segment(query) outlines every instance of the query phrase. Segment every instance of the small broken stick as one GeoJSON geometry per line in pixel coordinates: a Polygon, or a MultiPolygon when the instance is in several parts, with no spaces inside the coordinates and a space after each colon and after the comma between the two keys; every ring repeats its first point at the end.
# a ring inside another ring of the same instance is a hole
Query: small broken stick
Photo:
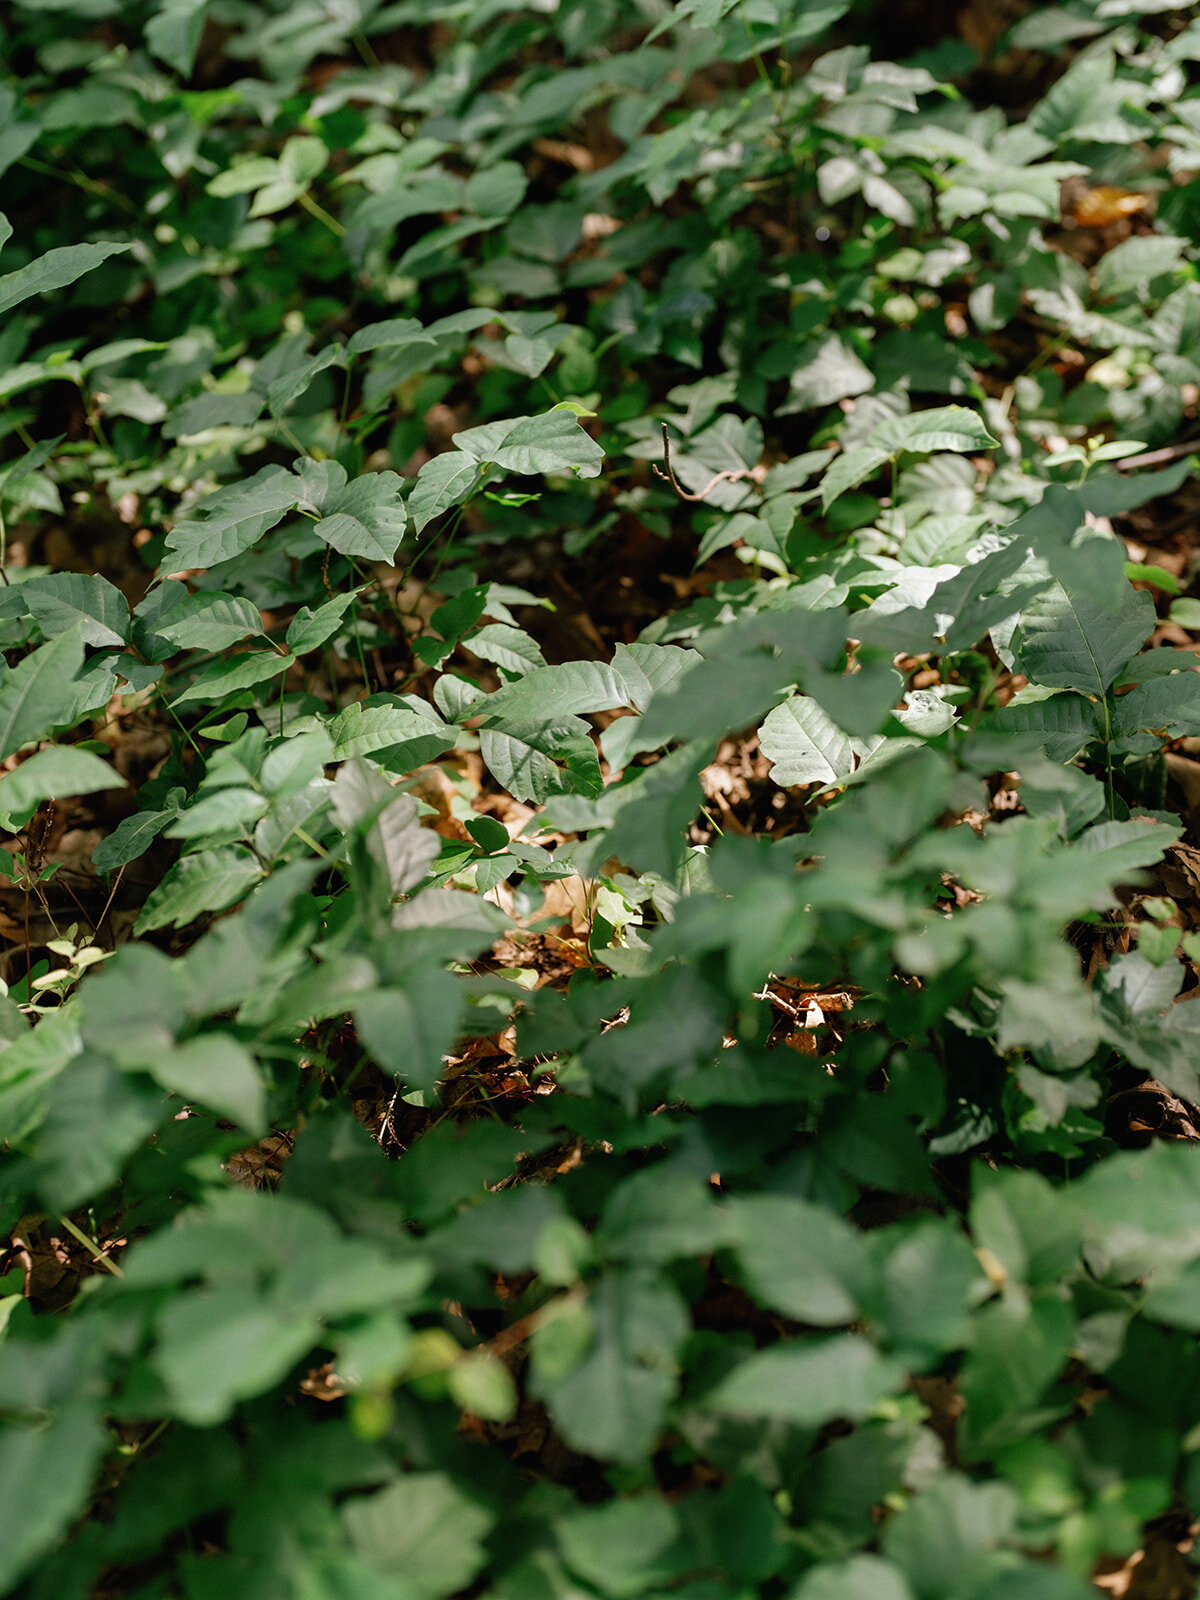
{"type": "Polygon", "coordinates": [[[668,482],[682,500],[694,503],[704,502],[709,492],[718,484],[724,481],[738,481],[748,479],[758,480],[758,468],[747,468],[717,472],[698,493],[690,493],[680,485],[671,466],[668,426],[665,422],[661,423],[664,452],[664,468],[653,465],[654,473],[668,482]]]}

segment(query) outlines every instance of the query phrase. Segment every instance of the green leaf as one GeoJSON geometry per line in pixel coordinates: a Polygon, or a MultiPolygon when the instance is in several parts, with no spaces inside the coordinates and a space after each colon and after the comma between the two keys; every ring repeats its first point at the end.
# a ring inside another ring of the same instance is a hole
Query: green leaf
{"type": "Polygon", "coordinates": [[[826,669],[842,650],[849,630],[846,613],[834,610],[812,611],[797,606],[745,616],[704,637],[704,657],[683,671],[667,693],[657,694],[643,721],[642,738],[657,743],[667,739],[707,738],[745,727],[759,720],[804,673],[814,667],[826,669]]]}
{"type": "Polygon", "coordinates": [[[838,1216],[805,1201],[785,1196],[755,1195],[735,1198],[730,1205],[731,1244],[743,1281],[759,1303],[815,1326],[830,1326],[853,1321],[870,1276],[861,1237],[838,1216]]]}
{"type": "Polygon", "coordinates": [[[519,1398],[513,1378],[503,1361],[484,1349],[467,1352],[451,1369],[447,1376],[449,1395],[462,1409],[486,1421],[507,1422],[515,1416],[519,1405],[519,1398]]]}
{"type": "Polygon", "coordinates": [[[605,786],[595,748],[584,724],[574,721],[509,721],[507,716],[479,729],[480,753],[490,772],[515,798],[540,804],[553,795],[571,793],[598,796],[605,786]]]}
{"type": "Polygon", "coordinates": [[[421,323],[412,318],[393,318],[372,323],[358,330],[349,341],[346,348],[349,357],[382,348],[407,347],[414,344],[437,348],[437,340],[424,330],[421,323]]]}
{"type": "Polygon", "coordinates": [[[298,185],[308,185],[328,166],[329,151],[324,141],[312,134],[297,134],[289,137],[283,147],[280,158],[280,168],[298,185]]]}
{"type": "Polygon", "coordinates": [[[1073,760],[1088,745],[1103,736],[1102,708],[1082,695],[1040,689],[1034,693],[1028,693],[985,719],[984,728],[1011,733],[1027,733],[1033,735],[1052,761],[1063,763],[1073,760]]]}
{"type": "Polygon", "coordinates": [[[36,752],[11,772],[0,776],[0,825],[12,831],[23,825],[41,802],[99,791],[127,787],[127,781],[106,762],[92,752],[70,746],[54,746],[36,752]]]}
{"type": "Polygon", "coordinates": [[[843,1561],[823,1562],[808,1571],[792,1594],[791,1600],[914,1600],[913,1593],[900,1572],[890,1564],[873,1555],[857,1555],[843,1561]]]}
{"type": "Polygon", "coordinates": [[[465,500],[482,478],[478,461],[461,449],[434,456],[420,467],[415,485],[409,494],[407,504],[417,533],[421,532],[434,518],[465,500]]]}
{"type": "Polygon", "coordinates": [[[901,1365],[880,1355],[866,1339],[852,1333],[824,1339],[799,1341],[773,1346],[745,1360],[705,1398],[708,1406],[740,1416],[777,1419],[815,1428],[835,1419],[858,1420],[870,1414],[881,1399],[904,1381],[901,1365]]]}
{"type": "Polygon", "coordinates": [[[196,503],[189,517],[175,524],[165,539],[166,556],[161,569],[165,572],[211,567],[249,550],[266,531],[275,526],[300,499],[300,485],[294,475],[279,466],[265,466],[247,481],[218,490],[196,503]]]}
{"type": "Polygon", "coordinates": [[[326,728],[334,746],[332,760],[342,761],[352,756],[379,755],[406,771],[453,748],[458,737],[458,728],[442,720],[434,709],[425,702],[406,703],[398,697],[377,697],[375,703],[354,703],[330,719],[326,728]]]}
{"type": "Polygon", "coordinates": [[[365,826],[367,848],[388,877],[393,897],[414,888],[425,877],[440,848],[440,836],[420,825],[418,801],[409,794],[397,793],[378,771],[356,756],[342,765],[334,781],[331,796],[333,817],[344,830],[365,826]]]}
{"type": "Polygon", "coordinates": [[[820,340],[806,343],[796,353],[794,366],[790,376],[788,397],[779,414],[789,414],[832,404],[842,399],[866,393],[875,386],[875,376],[842,339],[832,334],[820,340]]]}
{"type": "Polygon", "coordinates": [[[226,665],[219,662],[204,670],[188,688],[178,695],[172,703],[175,708],[190,702],[214,704],[243,689],[254,687],[281,675],[291,666],[294,659],[290,654],[282,655],[273,650],[245,652],[234,658],[234,665],[226,665]]]}
{"type": "Polygon", "coordinates": [[[0,277],[0,314],[6,313],[27,298],[68,286],[115,254],[131,249],[133,245],[127,241],[77,244],[53,249],[16,271],[0,277]]]}
{"type": "Polygon", "coordinates": [[[1119,609],[1101,597],[1085,592],[1069,592],[1056,582],[1022,609],[1015,649],[1020,669],[1033,682],[1102,698],[1144,642],[1155,622],[1154,604],[1148,593],[1126,587],[1119,609]]]}
{"type": "Polygon", "coordinates": [[[85,644],[101,647],[122,646],[129,638],[130,616],[128,603],[117,588],[103,576],[61,572],[29,580],[5,592],[0,613],[21,614],[12,608],[21,607],[25,613],[33,616],[47,638],[53,638],[78,626],[85,644]]]}
{"type": "Polygon", "coordinates": [[[306,391],[316,376],[331,366],[347,368],[348,360],[346,348],[340,342],[334,342],[306,361],[271,382],[267,390],[267,406],[273,418],[279,419],[297,398],[306,391]]]}
{"type": "Polygon", "coordinates": [[[32,1424],[8,1423],[0,1439],[0,1497],[12,1526],[0,1547],[0,1587],[11,1593],[18,1579],[57,1544],[86,1505],[94,1474],[110,1444],[110,1434],[87,1402],[80,1402],[32,1424]]]}
{"type": "Polygon", "coordinates": [[[204,1292],[179,1295],[170,1302],[157,1320],[158,1347],[150,1361],[167,1387],[170,1410],[183,1421],[197,1427],[208,1427],[225,1420],[238,1400],[253,1398],[277,1384],[320,1337],[320,1323],[315,1316],[297,1314],[296,1309],[257,1298],[242,1285],[235,1287],[209,1287],[204,1292]]]}
{"type": "Polygon", "coordinates": [[[474,460],[525,475],[577,472],[580,477],[597,477],[605,453],[582,429],[570,409],[556,409],[546,413],[491,423],[454,435],[454,442],[459,451],[469,454],[474,460]]]}
{"type": "Polygon", "coordinates": [[[132,942],[122,945],[110,961],[88,979],[80,997],[83,1011],[82,1034],[85,1046],[108,1057],[126,1071],[149,1071],[162,1054],[171,1050],[187,1018],[187,987],[179,966],[151,945],[132,942]]]}
{"type": "Polygon", "coordinates": [[[890,459],[890,451],[868,445],[851,448],[834,457],[821,482],[821,508],[826,511],[839,496],[870,478],[890,459]]]}
{"type": "Polygon", "coordinates": [[[1099,857],[1094,866],[1098,874],[1108,874],[1110,882],[1117,883],[1125,873],[1156,864],[1166,849],[1180,836],[1181,825],[1174,823],[1157,823],[1135,818],[1124,821],[1101,822],[1090,828],[1069,847],[1073,868],[1079,873],[1080,893],[1086,895],[1089,891],[1089,864],[1084,858],[1099,857]]]}
{"type": "Polygon", "coordinates": [[[468,1586],[484,1566],[486,1555],[482,1542],[495,1523],[495,1515],[468,1495],[444,1472],[407,1472],[373,1495],[352,1498],[341,1511],[342,1521],[353,1548],[381,1572],[402,1576],[422,1600],[438,1600],[468,1586]]]}
{"type": "Polygon", "coordinates": [[[539,646],[525,630],[504,623],[495,623],[486,625],[467,637],[464,642],[471,653],[483,660],[491,661],[508,673],[523,675],[536,668],[546,666],[545,659],[539,646]]]}
{"type": "Polygon", "coordinates": [[[264,873],[251,852],[238,846],[227,846],[186,856],[174,865],[147,898],[137,922],[137,933],[142,934],[164,926],[185,926],[207,911],[221,910],[243,898],[264,873]]]}
{"type": "Polygon", "coordinates": [[[677,1570],[677,1561],[669,1559],[667,1554],[680,1536],[679,1516],[672,1506],[655,1494],[613,1500],[599,1506],[583,1508],[559,1521],[555,1531],[568,1568],[613,1600],[622,1600],[642,1593],[651,1585],[663,1584],[664,1589],[677,1570]]]}
{"type": "Polygon", "coordinates": [[[265,796],[250,788],[230,786],[202,795],[195,804],[178,814],[167,831],[167,837],[185,839],[202,837],[207,834],[220,834],[232,830],[246,834],[253,823],[267,811],[269,803],[265,796]]]}
{"type": "Polygon", "coordinates": [[[675,1358],[690,1325],[685,1306],[672,1284],[645,1269],[631,1269],[607,1275],[596,1284],[587,1303],[583,1344],[567,1319],[547,1322],[533,1337],[532,1389],[548,1406],[557,1428],[571,1447],[602,1460],[636,1463],[651,1451],[675,1387],[675,1358]]]}
{"type": "Polygon", "coordinates": [[[250,1135],[258,1135],[265,1126],[266,1091],[259,1070],[248,1050],[227,1034],[208,1033],[158,1054],[147,1066],[152,1077],[164,1088],[175,1093],[185,1102],[206,1105],[218,1115],[232,1120],[250,1135]]]}
{"type": "Polygon", "coordinates": [[[327,497],[322,506],[322,516],[315,529],[317,536],[340,553],[370,561],[391,562],[401,541],[407,520],[407,512],[400,493],[402,481],[394,471],[361,475],[327,497]]]}
{"type": "Polygon", "coordinates": [[[518,420],[502,439],[492,458],[496,467],[524,474],[542,473],[549,474],[573,472],[582,478],[598,477],[605,451],[584,432],[570,408],[518,420]]]}
{"type": "Polygon", "coordinates": [[[880,1331],[891,1348],[913,1367],[928,1367],[942,1358],[946,1352],[964,1345],[970,1336],[969,1308],[982,1297],[983,1283],[979,1264],[959,1225],[942,1218],[928,1218],[915,1223],[877,1232],[871,1243],[887,1254],[881,1271],[883,1308],[879,1319],[880,1331]]]}
{"type": "Polygon", "coordinates": [[[79,700],[75,680],[83,663],[84,644],[80,625],[27,655],[14,667],[0,675],[0,761],[12,754],[25,744],[43,738],[57,726],[69,722],[79,700]]]}
{"type": "Polygon", "coordinates": [[[454,1047],[461,997],[460,986],[451,974],[434,965],[415,968],[405,984],[377,988],[353,1001],[352,1010],[360,1039],[375,1061],[414,1088],[431,1092],[445,1073],[445,1058],[454,1047]]]}
{"type": "Polygon", "coordinates": [[[950,405],[887,419],[872,430],[868,440],[869,446],[887,451],[889,456],[902,452],[929,453],[937,451],[966,452],[996,448],[999,443],[988,431],[979,417],[966,407],[950,405]]]}
{"type": "MultiPolygon", "coordinates": [[[[176,807],[155,811],[141,811],[123,819],[93,850],[92,861],[97,872],[107,874],[142,855],[177,814],[176,807]]],[[[174,794],[181,797],[183,790],[175,790],[174,794]]]]}
{"type": "Polygon", "coordinates": [[[164,0],[145,26],[146,45],[153,55],[173,68],[184,78],[190,76],[204,24],[208,0],[164,0]]]}
{"type": "Polygon", "coordinates": [[[231,167],[210,180],[204,191],[217,198],[229,198],[239,194],[251,192],[277,179],[280,173],[279,161],[269,157],[252,157],[237,162],[231,167]]]}
{"type": "Polygon", "coordinates": [[[197,648],[205,650],[221,650],[247,637],[262,635],[262,619],[257,607],[247,599],[222,593],[198,593],[185,598],[154,623],[154,634],[182,648],[197,648]]]}
{"type": "Polygon", "coordinates": [[[595,1239],[600,1250],[611,1259],[636,1261],[657,1267],[678,1257],[708,1255],[728,1233],[726,1222],[715,1209],[711,1188],[699,1180],[653,1167],[632,1174],[609,1194],[595,1239]]]}
{"type": "Polygon", "coordinates": [[[337,634],[346,613],[359,596],[359,591],[351,590],[326,602],[314,611],[305,605],[299,609],[286,630],[286,643],[293,656],[299,656],[319,648],[337,634]]]}
{"type": "Polygon", "coordinates": [[[506,217],[516,210],[525,195],[528,181],[524,168],[514,161],[501,161],[475,172],[467,182],[465,196],[467,207],[477,215],[484,217],[506,217]]]}
{"type": "Polygon", "coordinates": [[[1194,669],[1141,683],[1115,700],[1113,721],[1114,734],[1118,739],[1135,735],[1141,730],[1156,730],[1169,737],[1195,736],[1200,730],[1200,675],[1194,669]]]}
{"type": "Polygon", "coordinates": [[[630,704],[629,685],[620,671],[609,664],[584,660],[542,667],[527,673],[519,680],[472,704],[466,713],[471,717],[501,717],[518,721],[533,719],[561,719],[586,713],[612,709],[630,704]]]}
{"type": "Polygon", "coordinates": [[[927,1489],[912,1498],[887,1524],[882,1542],[884,1556],[904,1573],[916,1594],[927,1600],[955,1600],[966,1591],[980,1593],[980,1581],[985,1573],[1008,1574],[1008,1582],[997,1585],[997,1599],[1007,1586],[1019,1594],[1024,1586],[1013,1574],[1011,1557],[998,1551],[1012,1540],[1016,1525],[1017,1495],[1010,1485],[1002,1481],[974,1484],[961,1475],[947,1473],[935,1480],[927,1489]],[[994,1567],[988,1560],[995,1553],[994,1567]]]}
{"type": "Polygon", "coordinates": [[[856,764],[856,757],[866,753],[866,747],[844,734],[816,701],[807,696],[793,696],[770,712],[758,731],[761,752],[772,764],[771,779],[781,785],[842,782],[850,776],[856,764]]]}
{"type": "Polygon", "coordinates": [[[1056,1410],[1046,1393],[1061,1371],[1069,1356],[1077,1327],[1070,1307],[1061,1301],[1044,1298],[1034,1301],[1015,1296],[983,1307],[973,1320],[971,1347],[959,1379],[970,1417],[964,1417],[962,1444],[964,1459],[971,1460],[1008,1445],[1044,1426],[1056,1410]]]}

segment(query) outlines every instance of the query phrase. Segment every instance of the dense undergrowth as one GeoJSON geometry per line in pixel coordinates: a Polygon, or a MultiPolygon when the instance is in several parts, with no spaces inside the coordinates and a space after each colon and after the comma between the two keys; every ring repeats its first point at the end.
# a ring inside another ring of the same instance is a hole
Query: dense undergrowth
{"type": "Polygon", "coordinates": [[[1192,1512],[1200,1513],[1200,1004],[1200,851],[1188,840],[1200,798],[1200,623],[1190,450],[1200,389],[1200,24],[1168,5],[879,7],[838,0],[399,0],[27,0],[4,10],[0,132],[1,821],[0,1213],[0,1590],[31,1600],[437,1600],[463,1592],[489,1600],[989,1600],[1188,1595],[1192,1512]]]}

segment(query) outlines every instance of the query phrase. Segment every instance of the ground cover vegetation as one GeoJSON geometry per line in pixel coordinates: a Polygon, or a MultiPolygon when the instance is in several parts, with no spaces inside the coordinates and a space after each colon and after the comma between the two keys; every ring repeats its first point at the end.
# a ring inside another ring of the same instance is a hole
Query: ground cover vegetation
{"type": "Polygon", "coordinates": [[[25,0],[2,13],[0,301],[0,869],[0,1591],[34,1600],[116,1596],[283,1600],[637,1600],[1048,1600],[1189,1595],[1192,1513],[1200,1513],[1200,840],[1200,634],[1192,447],[1200,385],[1200,22],[1168,4],[878,6],[846,0],[153,0],[25,0]]]}

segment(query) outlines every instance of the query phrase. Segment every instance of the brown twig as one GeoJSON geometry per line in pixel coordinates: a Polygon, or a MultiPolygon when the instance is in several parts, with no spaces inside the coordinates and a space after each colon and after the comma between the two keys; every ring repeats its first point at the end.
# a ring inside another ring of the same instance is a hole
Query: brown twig
{"type": "Polygon", "coordinates": [[[1200,454],[1200,437],[1179,444],[1150,451],[1118,460],[1115,465],[1118,470],[1132,470],[1160,465],[1190,454],[1200,454]]]}
{"type": "Polygon", "coordinates": [[[704,502],[710,491],[718,484],[724,481],[757,480],[755,468],[722,471],[715,474],[699,492],[691,493],[685,490],[678,481],[671,466],[668,427],[665,422],[661,424],[664,453],[664,468],[659,468],[656,463],[652,469],[658,476],[668,482],[682,500],[694,503],[704,502]]]}
{"type": "Polygon", "coordinates": [[[541,1306],[501,1330],[480,1347],[493,1355],[501,1358],[527,1339],[540,1328],[557,1319],[568,1307],[578,1303],[581,1297],[577,1292],[572,1291],[541,1306]]]}

